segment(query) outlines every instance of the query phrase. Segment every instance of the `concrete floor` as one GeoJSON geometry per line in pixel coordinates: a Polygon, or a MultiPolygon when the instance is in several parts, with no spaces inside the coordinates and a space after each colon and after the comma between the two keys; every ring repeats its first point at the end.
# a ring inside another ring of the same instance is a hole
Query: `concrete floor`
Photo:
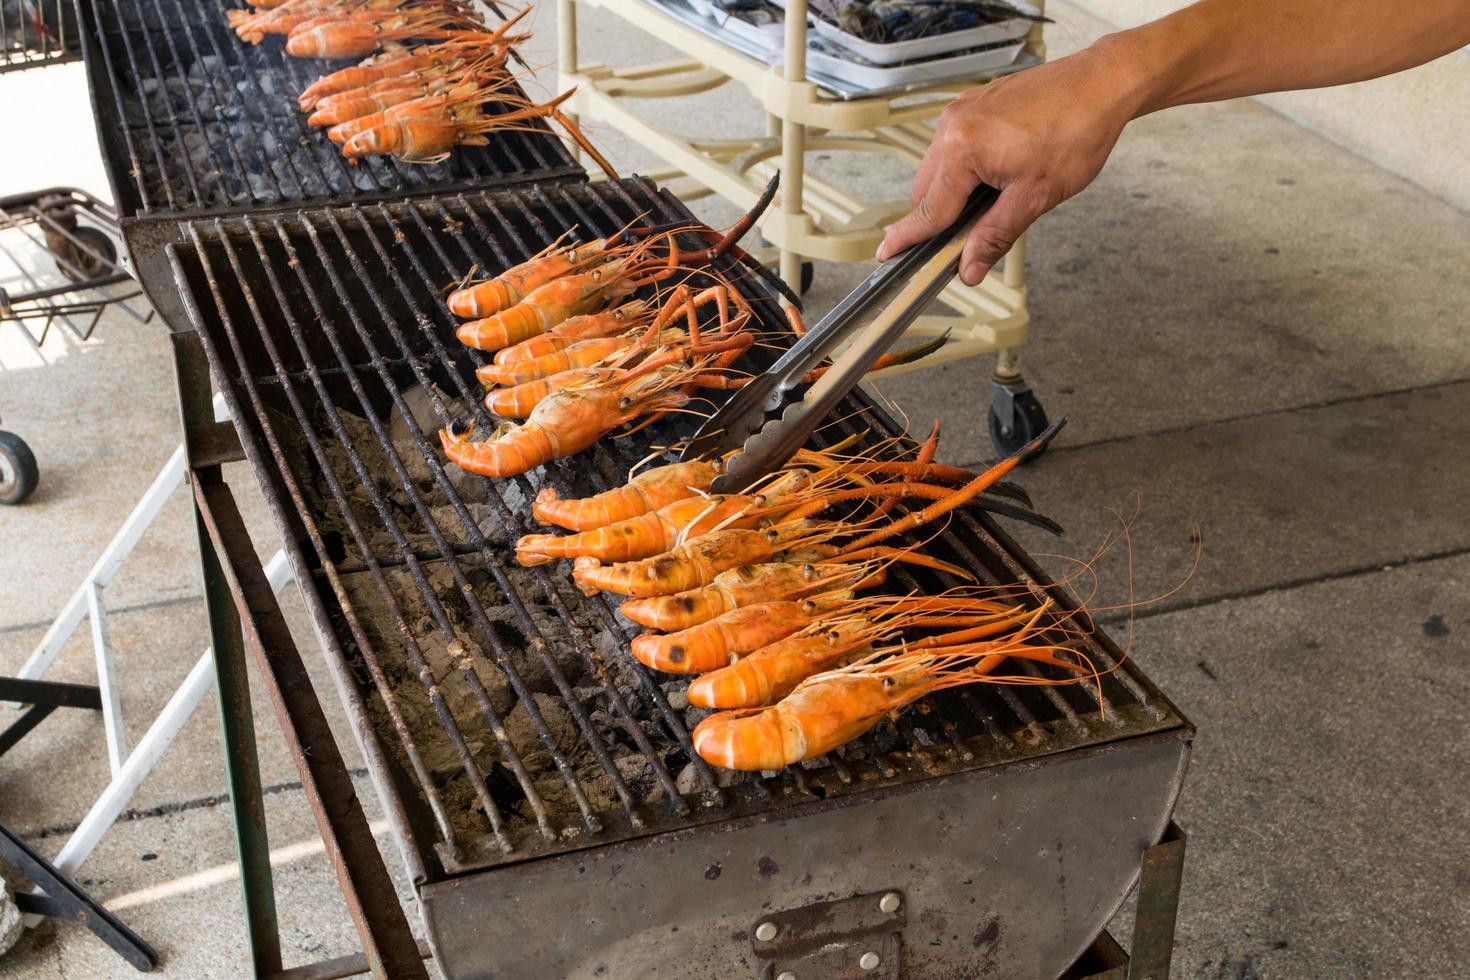
{"type": "MultiPolygon", "coordinates": [[[[1189,564],[1191,524],[1204,527],[1204,562],[1185,588],[1136,619],[1132,655],[1200,728],[1178,820],[1191,832],[1174,975],[1211,978],[1455,976],[1470,959],[1470,802],[1464,670],[1470,651],[1470,530],[1464,494],[1470,468],[1470,345],[1465,342],[1470,217],[1252,103],[1180,109],[1133,125],[1096,186],[1037,225],[1028,269],[1035,327],[1022,361],[1048,412],[1073,420],[1052,451],[1022,476],[1041,507],[1069,528],[1065,541],[1022,531],[1034,551],[1082,553],[1141,499],[1134,543],[1139,595],[1172,585],[1189,564]]],[[[0,513],[0,674],[17,668],[177,441],[175,398],[164,331],[110,317],[87,346],[52,340],[44,368],[0,331],[0,414],[32,443],[43,468],[42,490],[26,507],[0,513]]],[[[78,877],[163,952],[162,976],[232,976],[244,970],[244,944],[214,706],[204,703],[78,877]]],[[[134,741],[206,644],[192,524],[180,491],[106,596],[134,741]]],[[[356,943],[267,703],[256,705],[288,964],[348,953],[356,943]]],[[[53,854],[107,779],[99,721],[82,713],[55,716],[0,764],[0,820],[53,854]]],[[[0,78],[11,131],[39,132],[44,119],[66,119],[64,153],[3,155],[0,194],[67,181],[104,193],[79,66],[0,78]]],[[[970,463],[987,455],[983,358],[897,378],[877,385],[919,424],[943,416],[948,459],[970,463]]],[[[47,925],[0,960],[0,974],[19,977],[133,975],[84,931],[47,925]]],[[[749,129],[755,103],[726,91],[668,111],[668,119],[706,136],[749,129]]],[[[592,14],[582,30],[608,62],[656,57],[639,34],[592,14]]],[[[1053,54],[1087,42],[1102,26],[1070,5],[1054,4],[1053,54]]],[[[819,266],[813,308],[839,297],[865,270],[819,266]]],[[[892,186],[903,174],[838,158],[819,162],[854,182],[892,186]]],[[[245,472],[232,474],[263,555],[271,533],[245,472]]],[[[93,669],[82,637],[64,651],[53,676],[84,681],[93,669]]],[[[553,11],[541,7],[532,63],[549,63],[553,11]]],[[[649,166],[636,147],[594,130],[625,167],[649,166]]],[[[1117,595],[1122,563],[1101,565],[1117,595]]],[[[288,592],[287,615],[301,625],[300,600],[288,592]]],[[[329,684],[319,676],[323,704],[339,713],[329,684]]]]}

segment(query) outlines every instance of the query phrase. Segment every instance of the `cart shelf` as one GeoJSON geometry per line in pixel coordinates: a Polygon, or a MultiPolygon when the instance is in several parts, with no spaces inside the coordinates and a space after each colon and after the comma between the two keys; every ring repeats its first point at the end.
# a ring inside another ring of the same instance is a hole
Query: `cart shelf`
{"type": "MultiPolygon", "coordinates": [[[[712,193],[743,209],[755,203],[773,170],[782,171],[782,201],[760,221],[761,232],[778,253],[780,275],[791,287],[800,289],[804,259],[846,262],[870,260],[886,226],[908,209],[907,200],[866,201],[805,170],[805,154],[838,150],[880,154],[917,166],[933,135],[929,124],[953,97],[979,79],[951,80],[863,98],[840,92],[807,75],[807,0],[787,0],[783,65],[774,68],[759,57],[712,37],[656,0],[558,0],[559,54],[564,83],[578,87],[570,105],[578,116],[615,128],[660,158],[666,166],[652,177],[675,183],[686,200],[712,193]],[[764,130],[746,138],[717,140],[691,138],[669,131],[638,110],[639,100],[677,99],[705,92],[733,82],[744,87],[765,111],[764,130]],[[579,62],[577,47],[577,7],[602,8],[688,56],[680,59],[627,67],[579,62]]],[[[953,314],[922,316],[910,331],[914,337],[931,337],[950,331],[950,344],[917,366],[999,351],[998,377],[1014,387],[1019,378],[1014,350],[1026,340],[1029,317],[1023,271],[1024,239],[977,288],[954,283],[940,297],[953,314]]],[[[1018,60],[989,77],[1037,64],[1045,55],[1039,24],[1031,29],[1018,60]]]]}

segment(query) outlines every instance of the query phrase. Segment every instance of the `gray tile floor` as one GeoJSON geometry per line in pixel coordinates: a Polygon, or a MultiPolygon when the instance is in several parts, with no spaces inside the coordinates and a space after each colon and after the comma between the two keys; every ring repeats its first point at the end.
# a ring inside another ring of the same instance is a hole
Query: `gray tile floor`
{"type": "MultiPolygon", "coordinates": [[[[1096,186],[1037,225],[1029,268],[1035,329],[1022,363],[1050,412],[1073,420],[1054,449],[1023,474],[1039,505],[1069,528],[1066,540],[1021,532],[1035,551],[1083,553],[1140,500],[1134,555],[1141,595],[1174,583],[1189,563],[1191,524],[1204,528],[1204,560],[1188,586],[1135,621],[1132,653],[1201,730],[1178,818],[1191,832],[1175,975],[1208,978],[1455,976],[1470,959],[1470,859],[1465,666],[1470,655],[1470,451],[1470,344],[1466,340],[1470,217],[1252,103],[1180,109],[1133,125],[1096,186]]],[[[0,514],[0,672],[16,668],[178,440],[167,345],[161,330],[111,318],[84,348],[54,342],[43,369],[0,336],[0,413],[32,442],[43,467],[43,488],[28,506],[0,514]]],[[[243,970],[244,945],[213,699],[208,699],[79,876],[164,952],[164,976],[234,976],[243,970]]],[[[134,740],[205,643],[192,526],[180,492],[107,595],[134,740]]],[[[256,706],[289,964],[351,952],[355,941],[264,698],[256,706]]],[[[53,852],[105,782],[106,758],[95,718],[59,715],[0,765],[0,819],[53,852]]],[[[9,152],[0,159],[0,194],[63,182],[106,190],[91,140],[84,81],[77,66],[0,79],[10,130],[40,132],[46,119],[72,119],[47,153],[9,152]]],[[[876,386],[918,422],[944,417],[947,458],[970,463],[986,455],[984,359],[890,379],[876,386]]],[[[84,932],[45,927],[0,960],[0,975],[131,976],[84,932]]],[[[727,90],[664,113],[670,124],[706,135],[733,134],[754,118],[755,103],[727,90]]],[[[582,34],[610,64],[658,56],[640,35],[591,13],[582,34]]],[[[1102,28],[1074,7],[1054,4],[1053,54],[1084,44],[1102,28]]],[[[813,307],[832,302],[865,270],[819,266],[813,307]]],[[[89,647],[79,638],[61,655],[54,676],[82,680],[91,672],[89,647]]],[[[640,149],[593,127],[623,167],[649,166],[640,149]]],[[[903,174],[832,158],[854,181],[899,182],[903,174]]],[[[549,63],[554,13],[541,7],[532,63],[549,63]]],[[[263,554],[272,547],[258,498],[244,488],[244,506],[263,554]]],[[[1100,566],[1116,592],[1122,566],[1116,558],[1100,566]]],[[[300,601],[287,594],[288,616],[301,625],[300,601]]]]}

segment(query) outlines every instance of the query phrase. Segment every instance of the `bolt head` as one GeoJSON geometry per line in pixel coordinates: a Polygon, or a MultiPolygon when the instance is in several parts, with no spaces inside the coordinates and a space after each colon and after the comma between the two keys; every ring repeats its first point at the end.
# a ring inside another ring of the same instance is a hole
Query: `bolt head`
{"type": "Polygon", "coordinates": [[[858,961],[859,967],[865,971],[870,971],[875,969],[881,964],[881,958],[877,952],[869,951],[862,954],[858,961]]]}
{"type": "Polygon", "coordinates": [[[778,933],[778,926],[772,922],[767,921],[761,923],[756,927],[755,934],[756,939],[763,942],[768,942],[774,939],[778,933]]]}
{"type": "Polygon", "coordinates": [[[901,904],[901,899],[898,893],[894,892],[884,894],[880,899],[879,906],[881,912],[889,914],[896,912],[899,908],[901,904]]]}

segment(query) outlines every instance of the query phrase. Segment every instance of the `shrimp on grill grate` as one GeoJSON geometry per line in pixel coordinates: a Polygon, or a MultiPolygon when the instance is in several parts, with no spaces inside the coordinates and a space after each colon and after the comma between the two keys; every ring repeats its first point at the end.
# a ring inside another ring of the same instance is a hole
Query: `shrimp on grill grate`
{"type": "Polygon", "coordinates": [[[692,733],[696,750],[705,761],[725,768],[748,771],[775,770],[830,752],[867,731],[890,714],[937,690],[979,682],[1063,685],[1096,677],[1090,663],[1062,659],[1062,654],[1081,656],[1069,648],[1039,641],[1041,611],[1012,635],[995,641],[909,651],[903,647],[884,648],[855,663],[807,678],[772,707],[723,711],[706,717],[692,733]],[[1026,660],[1063,670],[1062,678],[993,675],[1006,659],[1026,660]]]}

